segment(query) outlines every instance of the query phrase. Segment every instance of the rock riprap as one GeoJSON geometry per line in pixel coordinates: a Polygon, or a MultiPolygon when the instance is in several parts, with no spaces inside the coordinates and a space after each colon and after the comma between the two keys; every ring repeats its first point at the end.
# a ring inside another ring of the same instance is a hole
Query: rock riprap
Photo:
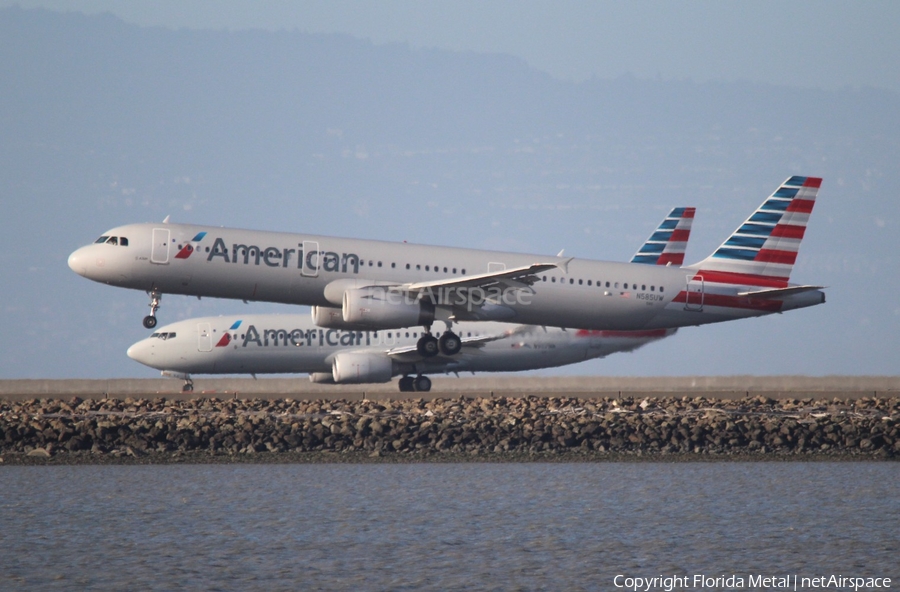
{"type": "Polygon", "coordinates": [[[900,458],[900,397],[845,400],[775,400],[757,397],[729,401],[703,398],[590,398],[516,397],[365,401],[196,399],[187,401],[126,399],[0,401],[0,454],[10,458],[46,459],[108,457],[140,457],[147,461],[186,454],[216,457],[254,454],[343,453],[361,458],[452,458],[460,456],[503,460],[568,454],[591,460],[624,456],[786,457],[840,456],[862,458],[900,458]]]}

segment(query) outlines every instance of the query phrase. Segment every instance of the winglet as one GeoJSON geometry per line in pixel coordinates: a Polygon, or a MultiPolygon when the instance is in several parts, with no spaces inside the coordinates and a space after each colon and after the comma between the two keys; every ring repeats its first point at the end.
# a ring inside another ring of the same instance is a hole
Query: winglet
{"type": "Polygon", "coordinates": [[[556,264],[556,266],[564,272],[562,273],[568,273],[568,266],[571,261],[576,257],[570,257],[556,264]]]}
{"type": "Polygon", "coordinates": [[[559,253],[555,256],[558,257],[563,257],[565,249],[564,248],[559,251],[559,253]]]}
{"type": "Polygon", "coordinates": [[[163,221],[162,223],[164,224],[168,224],[170,220],[170,215],[167,215],[163,221]]]}

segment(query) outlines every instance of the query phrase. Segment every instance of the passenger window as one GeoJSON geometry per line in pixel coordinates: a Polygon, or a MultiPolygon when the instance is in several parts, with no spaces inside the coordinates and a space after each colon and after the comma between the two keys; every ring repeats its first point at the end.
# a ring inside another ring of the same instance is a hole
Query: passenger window
{"type": "Polygon", "coordinates": [[[382,267],[382,263],[380,260],[377,264],[377,267],[380,267],[378,268],[382,267]]]}
{"type": "Polygon", "coordinates": [[[588,280],[587,283],[588,286],[591,286],[592,285],[592,281],[590,280],[588,280]]]}
{"type": "Polygon", "coordinates": [[[465,268],[463,268],[461,273],[464,275],[466,274],[466,272],[465,268]]]}
{"type": "Polygon", "coordinates": [[[122,237],[121,236],[119,245],[122,246],[128,246],[128,240],[126,237],[122,237]]]}
{"type": "Polygon", "coordinates": [[[396,268],[396,263],[394,262],[393,261],[391,265],[392,269],[395,268],[396,268]]]}
{"type": "Polygon", "coordinates": [[[661,286],[659,290],[661,292],[665,291],[663,290],[665,289],[661,286]]]}
{"type": "Polygon", "coordinates": [[[456,274],[457,272],[457,268],[453,268],[452,271],[453,274],[456,274]]]}
{"type": "Polygon", "coordinates": [[[642,291],[646,291],[646,285],[642,285],[641,288],[642,291]]]}
{"type": "Polygon", "coordinates": [[[409,270],[410,268],[410,264],[407,263],[406,265],[406,269],[409,270]]]}
{"type": "Polygon", "coordinates": [[[444,267],[443,270],[444,273],[446,273],[448,269],[447,267],[444,267]]]}
{"type": "Polygon", "coordinates": [[[426,271],[430,271],[430,266],[428,265],[426,265],[425,268],[426,271]]]}
{"type": "Polygon", "coordinates": [[[100,244],[105,243],[108,239],[110,237],[106,236],[100,236],[95,242],[95,244],[100,244]]]}
{"type": "Polygon", "coordinates": [[[655,286],[651,285],[650,290],[651,292],[655,291],[655,286]]]}
{"type": "Polygon", "coordinates": [[[574,284],[574,278],[570,278],[570,284],[574,284]]]}
{"type": "Polygon", "coordinates": [[[578,282],[579,285],[583,285],[583,280],[581,279],[579,279],[578,282]]]}
{"type": "Polygon", "coordinates": [[[608,288],[610,287],[610,282],[607,281],[605,285],[607,289],[608,288]]]}
{"type": "Polygon", "coordinates": [[[619,283],[617,282],[615,282],[614,286],[617,290],[619,287],[619,283]]]}
{"type": "Polygon", "coordinates": [[[554,283],[556,283],[556,279],[555,276],[551,278],[551,282],[554,283]]]}
{"type": "Polygon", "coordinates": [[[417,264],[416,267],[417,270],[421,270],[421,265],[419,264],[417,264]]]}

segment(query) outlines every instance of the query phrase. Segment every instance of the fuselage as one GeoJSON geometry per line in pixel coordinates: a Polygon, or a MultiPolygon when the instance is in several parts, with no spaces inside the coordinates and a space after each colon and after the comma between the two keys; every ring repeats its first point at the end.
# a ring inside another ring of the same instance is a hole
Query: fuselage
{"type": "Polygon", "coordinates": [[[115,286],[151,292],[334,307],[340,307],[343,290],[372,285],[397,285],[470,276],[542,262],[558,262],[561,266],[539,273],[535,285],[497,294],[489,319],[516,323],[602,330],[635,330],[689,326],[755,316],[818,304],[824,300],[822,292],[809,292],[773,299],[740,296],[741,285],[719,288],[717,294],[705,294],[703,278],[684,268],[576,259],[567,262],[559,257],[355,239],[166,223],[129,224],[109,230],[95,243],[78,249],[69,257],[69,266],[83,277],[115,286]]]}
{"type": "Polygon", "coordinates": [[[128,351],[129,357],[146,365],[164,371],[187,374],[331,373],[335,356],[344,352],[392,359],[392,375],[413,373],[428,374],[452,372],[508,372],[562,366],[625,351],[631,351],[648,343],[673,334],[676,330],[658,330],[634,332],[571,330],[490,322],[459,323],[453,328],[463,340],[462,352],[454,356],[423,359],[412,351],[422,329],[367,331],[351,331],[316,327],[308,315],[262,314],[207,317],[184,320],[158,328],[151,336],[134,344],[128,351]]]}

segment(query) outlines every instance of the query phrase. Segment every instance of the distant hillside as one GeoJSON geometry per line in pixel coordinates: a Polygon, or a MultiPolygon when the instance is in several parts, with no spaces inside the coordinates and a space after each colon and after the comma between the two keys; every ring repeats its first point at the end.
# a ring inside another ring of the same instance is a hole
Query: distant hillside
{"type": "MultiPolygon", "coordinates": [[[[709,349],[702,330],[656,348],[668,354],[642,365],[645,354],[616,358],[614,374],[760,373],[755,357],[783,348],[783,367],[764,370],[788,375],[807,372],[793,360],[794,336],[807,329],[806,358],[831,372],[891,374],[896,360],[896,333],[900,328],[895,236],[900,229],[900,95],[875,89],[809,90],[745,83],[640,80],[630,77],[574,83],[559,81],[510,56],[416,49],[400,44],[377,45],[344,35],[315,35],[299,32],[173,30],[133,26],[109,15],[92,16],[15,8],[0,9],[0,192],[7,231],[0,237],[0,309],[7,334],[17,336],[0,344],[0,377],[128,376],[138,372],[122,354],[142,333],[137,322],[147,306],[142,293],[111,290],[76,277],[65,267],[67,253],[105,229],[130,221],[175,220],[536,252],[622,260],[630,257],[667,210],[677,204],[699,207],[687,260],[704,257],[780,182],[792,173],[824,176],[825,182],[796,270],[803,280],[830,286],[825,313],[801,313],[780,325],[789,335],[773,346],[772,325],[746,323],[741,334],[709,349]],[[845,346],[832,351],[836,334],[845,346]]],[[[231,311],[234,303],[164,298],[163,318],[231,311]]]]}

